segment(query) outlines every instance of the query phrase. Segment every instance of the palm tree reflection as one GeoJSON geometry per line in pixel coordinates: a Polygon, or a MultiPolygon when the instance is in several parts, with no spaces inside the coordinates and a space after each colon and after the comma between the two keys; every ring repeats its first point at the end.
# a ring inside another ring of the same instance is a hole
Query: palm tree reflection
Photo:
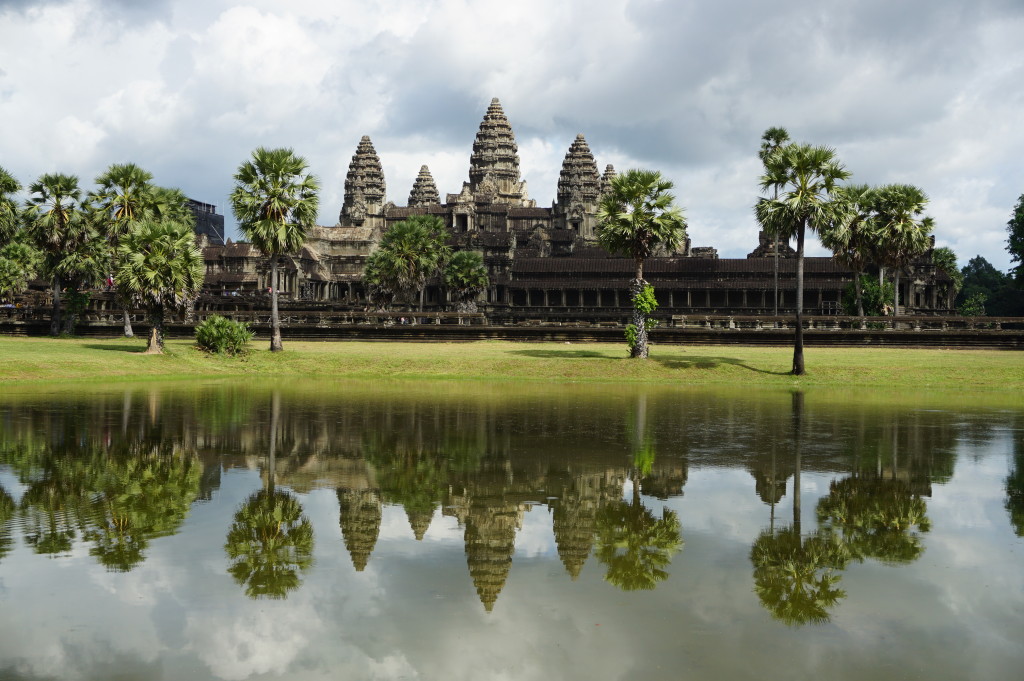
{"type": "Polygon", "coordinates": [[[231,561],[228,571],[250,598],[265,598],[282,599],[301,584],[300,572],[307,570],[312,564],[314,540],[312,524],[304,514],[301,504],[288,492],[275,489],[275,453],[280,407],[280,394],[276,390],[272,396],[267,488],[251,495],[236,513],[225,544],[225,550],[231,561]]]}
{"type": "Polygon", "coordinates": [[[750,555],[756,592],[762,604],[773,617],[790,625],[829,622],[829,611],[847,594],[837,586],[841,577],[835,572],[844,568],[850,559],[849,549],[830,532],[816,532],[807,537],[803,537],[801,522],[800,486],[802,435],[804,396],[802,392],[794,392],[792,398],[792,420],[795,469],[793,491],[793,524],[777,531],[772,528],[761,533],[753,544],[750,555]]]}
{"type": "Polygon", "coordinates": [[[633,429],[632,501],[619,500],[600,509],[596,517],[597,537],[596,557],[608,568],[604,579],[624,591],[651,590],[668,576],[667,568],[675,554],[681,550],[683,543],[680,523],[675,512],[663,507],[661,520],[643,505],[641,499],[641,478],[651,472],[655,458],[654,439],[646,434],[646,395],[639,395],[633,429]]]}

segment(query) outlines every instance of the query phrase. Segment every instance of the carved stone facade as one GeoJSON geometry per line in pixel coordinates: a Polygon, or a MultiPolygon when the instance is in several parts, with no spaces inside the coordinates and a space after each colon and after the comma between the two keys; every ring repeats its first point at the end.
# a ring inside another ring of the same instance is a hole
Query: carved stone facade
{"type": "MultiPolygon", "coordinates": [[[[285,298],[364,307],[367,303],[361,280],[365,262],[388,227],[413,215],[435,215],[445,222],[454,249],[480,252],[489,271],[490,286],[480,299],[482,311],[498,320],[557,314],[568,316],[596,309],[626,312],[630,306],[625,287],[632,275],[632,261],[607,255],[596,243],[598,201],[617,172],[610,164],[599,174],[599,166],[583,134],[577,135],[565,154],[552,207],[537,207],[522,179],[516,139],[499,100],[491,100],[473,142],[467,180],[459,192],[446,194],[444,203],[426,164],[421,167],[404,207],[388,202],[382,164],[368,135],[360,139],[345,180],[343,205],[336,226],[313,228],[301,253],[284,257],[276,285],[285,298]]],[[[644,275],[655,287],[661,314],[766,314],[773,309],[774,241],[761,233],[758,246],[746,259],[719,259],[715,247],[694,247],[687,238],[677,251],[648,259],[644,275]]],[[[269,264],[246,244],[206,247],[207,287],[212,294],[257,291],[269,288],[269,264]]],[[[936,269],[928,252],[901,281],[901,298],[908,313],[941,313],[952,308],[952,289],[949,277],[936,269]]],[[[836,313],[853,273],[829,258],[805,258],[805,310],[811,314],[836,313]]],[[[791,312],[795,303],[795,254],[787,242],[779,245],[779,313],[791,312]]],[[[449,306],[442,283],[435,279],[426,288],[425,304],[439,310],[449,306]]]]}

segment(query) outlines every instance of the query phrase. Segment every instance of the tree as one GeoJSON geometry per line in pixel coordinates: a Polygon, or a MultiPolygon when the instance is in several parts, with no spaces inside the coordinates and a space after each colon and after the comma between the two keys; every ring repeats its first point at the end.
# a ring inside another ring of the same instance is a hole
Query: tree
{"type": "Polygon", "coordinates": [[[0,246],[4,245],[13,238],[18,228],[20,220],[17,204],[12,196],[21,190],[21,186],[14,177],[0,166],[0,246]]]}
{"type": "Polygon", "coordinates": [[[102,241],[86,219],[80,204],[81,194],[77,176],[61,174],[44,174],[28,188],[30,193],[25,212],[30,234],[35,244],[44,254],[44,270],[53,282],[53,313],[51,323],[51,335],[73,331],[77,310],[84,305],[79,292],[84,286],[100,277],[106,262],[102,241]],[[72,306],[66,319],[61,320],[61,292],[66,285],[69,290],[72,306]]]}
{"type": "Polygon", "coordinates": [[[964,278],[957,261],[957,257],[954,251],[948,247],[940,247],[933,250],[933,261],[938,269],[946,273],[951,279],[953,283],[952,298],[955,298],[959,291],[963,288],[964,278]]]}
{"type": "Polygon", "coordinates": [[[837,219],[820,231],[820,237],[823,245],[832,250],[835,260],[855,271],[854,283],[856,307],[856,315],[864,317],[864,300],[862,282],[862,275],[870,259],[874,244],[873,230],[874,218],[873,207],[874,191],[869,185],[849,185],[836,188],[834,193],[837,207],[837,219]]]}
{"type": "Polygon", "coordinates": [[[1009,275],[999,271],[983,257],[979,255],[970,260],[961,271],[965,283],[956,300],[957,309],[963,314],[968,311],[974,314],[997,316],[1024,316],[1024,290],[1014,285],[1013,278],[1009,275]],[[967,302],[973,299],[974,303],[968,307],[967,302]]]}
{"type": "MultiPolygon", "coordinates": [[[[146,217],[153,217],[154,199],[154,187],[151,183],[152,174],[133,163],[112,165],[95,180],[98,190],[89,194],[87,202],[91,215],[99,231],[109,245],[111,256],[110,271],[115,272],[120,268],[119,249],[120,240],[133,224],[146,217]]],[[[124,320],[124,337],[133,337],[129,308],[132,301],[120,281],[115,278],[115,283],[122,304],[124,320]]]]}
{"type": "Polygon", "coordinates": [[[152,325],[146,354],[161,354],[163,341],[163,321],[166,308],[182,310],[190,304],[202,286],[205,268],[202,255],[195,243],[192,228],[186,224],[170,221],[159,221],[146,218],[133,224],[122,237],[118,252],[118,259],[121,263],[116,275],[120,285],[127,294],[138,297],[147,310],[152,325]]]}
{"type": "MultiPolygon", "coordinates": [[[[767,169],[767,161],[773,155],[784,145],[790,141],[789,133],[785,128],[773,127],[766,130],[762,136],[759,157],[767,169]]],[[[774,265],[773,269],[774,293],[774,314],[778,316],[778,267],[780,240],[780,235],[772,233],[773,239],[773,251],[774,265]]],[[[778,199],[777,188],[773,198],[778,199]]]]}
{"type": "Polygon", "coordinates": [[[1008,237],[1007,242],[1007,249],[1011,257],[1011,262],[1021,263],[1011,270],[1018,284],[1024,283],[1024,193],[1019,198],[1007,226],[1008,237]]]}
{"type": "Polygon", "coordinates": [[[26,239],[19,239],[15,239],[0,248],[0,295],[23,293],[27,289],[29,280],[35,277],[40,266],[42,257],[39,251],[30,244],[25,243],[26,239]]]}
{"type": "Polygon", "coordinates": [[[893,184],[879,187],[875,194],[876,226],[876,252],[878,261],[894,269],[894,315],[899,315],[899,277],[902,270],[907,267],[918,257],[927,251],[934,225],[933,218],[921,216],[928,202],[928,198],[922,190],[912,185],[893,184]]]}
{"type": "Polygon", "coordinates": [[[252,152],[252,159],[242,163],[234,176],[235,186],[230,196],[233,212],[244,235],[262,254],[270,259],[271,319],[272,333],[270,351],[275,352],[283,351],[278,308],[278,260],[281,255],[297,251],[305,241],[307,229],[315,225],[319,206],[319,183],[316,177],[306,173],[307,161],[289,149],[269,149],[261,147],[252,152]]]}
{"type": "Polygon", "coordinates": [[[460,251],[453,254],[446,265],[444,275],[446,285],[449,289],[453,298],[456,302],[456,310],[462,312],[476,312],[477,308],[475,300],[479,294],[487,288],[489,280],[482,256],[478,253],[470,251],[460,251]]]}
{"type": "Polygon", "coordinates": [[[369,287],[371,297],[382,308],[398,299],[411,303],[419,293],[421,311],[423,303],[423,293],[427,280],[443,268],[451,253],[446,243],[448,234],[441,219],[435,216],[412,216],[404,221],[393,225],[384,232],[377,250],[368,257],[364,279],[369,287]]]}
{"type": "Polygon", "coordinates": [[[633,258],[636,272],[629,286],[630,298],[633,303],[633,325],[636,341],[631,347],[630,357],[644,359],[648,357],[647,306],[637,303],[642,301],[649,286],[644,279],[644,261],[660,249],[674,251],[686,236],[686,223],[681,209],[674,205],[675,197],[671,192],[674,184],[655,171],[638,169],[631,169],[612,179],[608,192],[602,195],[599,205],[597,235],[599,244],[611,254],[633,258]]]}
{"type": "Polygon", "coordinates": [[[837,207],[832,198],[839,182],[851,176],[838,160],[832,148],[793,143],[782,147],[766,161],[765,175],[761,178],[761,190],[778,190],[775,198],[760,198],[754,208],[758,222],[774,233],[797,238],[797,279],[794,354],[792,374],[804,375],[803,338],[804,242],[807,229],[818,233],[837,221],[837,207]]]}

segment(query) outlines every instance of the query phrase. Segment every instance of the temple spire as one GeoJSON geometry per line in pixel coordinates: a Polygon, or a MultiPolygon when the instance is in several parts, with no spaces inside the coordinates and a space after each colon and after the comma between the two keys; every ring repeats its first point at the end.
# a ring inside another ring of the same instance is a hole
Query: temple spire
{"type": "Polygon", "coordinates": [[[344,225],[362,225],[367,218],[382,216],[386,197],[385,180],[381,163],[369,136],[363,136],[350,163],[344,186],[344,201],[339,220],[344,225]]]}
{"type": "Polygon", "coordinates": [[[493,98],[484,116],[476,136],[470,161],[469,182],[464,186],[463,193],[488,199],[492,202],[531,207],[535,205],[528,197],[526,183],[520,179],[520,174],[518,150],[513,131],[498,99],[493,98]]]}
{"type": "Polygon", "coordinates": [[[408,207],[424,207],[440,204],[440,197],[434,180],[427,165],[422,165],[409,196],[408,207]]]}

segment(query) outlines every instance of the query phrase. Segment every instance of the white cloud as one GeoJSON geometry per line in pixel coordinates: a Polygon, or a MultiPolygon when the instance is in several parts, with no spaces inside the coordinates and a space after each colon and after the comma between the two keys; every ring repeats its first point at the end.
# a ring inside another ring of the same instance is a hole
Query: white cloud
{"type": "Polygon", "coordinates": [[[805,2],[777,2],[770,16],[748,0],[710,3],[635,0],[497,3],[462,0],[325,2],[301,0],[284,5],[274,0],[169,1],[140,4],[74,0],[67,2],[13,2],[0,9],[0,115],[10,133],[0,142],[0,163],[26,184],[43,172],[75,172],[88,181],[112,163],[132,159],[169,184],[225,209],[233,172],[256,145],[291,146],[306,157],[324,184],[321,223],[335,223],[347,164],[361,134],[371,135],[385,167],[390,199],[403,205],[420,164],[429,164],[442,195],[459,190],[466,176],[473,135],[491,96],[500,97],[517,134],[525,178],[538,205],[550,206],[563,154],[577,132],[584,132],[600,165],[655,167],[676,181],[695,244],[716,246],[723,256],[742,257],[756,245],[756,225],[751,216],[758,171],[756,156],[761,130],[783,124],[797,140],[834,145],[858,181],[917,183],[931,196],[939,243],[952,245],[963,262],[978,253],[1005,269],[1005,223],[1024,186],[1024,129],[1018,124],[1024,78],[1024,12],[1018,3],[991,1],[961,7],[959,3],[914,1],[823,5],[809,12],[805,2]]]}

